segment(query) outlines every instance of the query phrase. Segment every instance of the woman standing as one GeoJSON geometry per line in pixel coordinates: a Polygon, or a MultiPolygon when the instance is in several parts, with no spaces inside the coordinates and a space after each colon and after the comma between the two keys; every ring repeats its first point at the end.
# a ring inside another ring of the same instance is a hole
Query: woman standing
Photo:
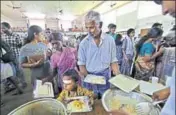
{"type": "Polygon", "coordinates": [[[47,81],[51,81],[51,79],[57,75],[58,75],[58,83],[59,91],[63,90],[62,89],[62,83],[63,85],[61,77],[63,74],[65,72],[70,69],[72,69],[76,67],[76,58],[75,53],[76,55],[76,49],[72,48],[66,47],[63,46],[63,37],[61,33],[52,33],[50,37],[49,36],[49,41],[52,45],[53,51],[53,53],[51,57],[51,67],[53,71],[52,72],[52,76],[48,79],[43,79],[43,82],[47,81]]]}
{"type": "Polygon", "coordinates": [[[137,54],[138,56],[135,64],[136,70],[135,78],[138,79],[148,81],[150,76],[152,76],[155,69],[155,66],[154,59],[163,53],[163,48],[161,48],[157,51],[156,52],[156,48],[154,44],[152,43],[158,40],[162,36],[163,32],[161,29],[157,28],[152,28],[148,33],[147,35],[142,38],[141,39],[136,45],[137,54]]]}
{"type": "Polygon", "coordinates": [[[38,26],[34,25],[35,26],[31,26],[28,30],[28,37],[27,37],[25,45],[21,48],[20,55],[20,63],[23,68],[30,68],[31,70],[31,79],[33,86],[34,84],[36,79],[41,79],[49,76],[50,70],[50,64],[48,60],[46,59],[47,45],[41,42],[43,37],[42,30],[43,29],[38,26]]]}
{"type": "Polygon", "coordinates": [[[131,68],[133,61],[134,54],[135,50],[134,47],[134,43],[133,38],[135,34],[135,30],[131,28],[131,30],[130,28],[127,32],[127,36],[124,38],[122,46],[123,58],[121,70],[121,73],[126,75],[130,76],[131,68]]]}

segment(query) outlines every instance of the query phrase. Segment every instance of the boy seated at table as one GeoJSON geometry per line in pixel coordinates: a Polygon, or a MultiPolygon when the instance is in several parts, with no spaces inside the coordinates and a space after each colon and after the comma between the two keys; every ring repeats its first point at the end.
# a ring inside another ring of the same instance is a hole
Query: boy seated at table
{"type": "Polygon", "coordinates": [[[90,105],[93,105],[94,101],[94,94],[91,90],[90,92],[89,90],[84,88],[79,85],[78,85],[77,81],[78,83],[79,76],[78,72],[74,69],[71,69],[67,71],[63,74],[62,80],[63,84],[63,89],[58,98],[57,99],[62,102],[67,103],[68,100],[66,100],[67,98],[81,96],[88,96],[90,101],[90,105]]]}

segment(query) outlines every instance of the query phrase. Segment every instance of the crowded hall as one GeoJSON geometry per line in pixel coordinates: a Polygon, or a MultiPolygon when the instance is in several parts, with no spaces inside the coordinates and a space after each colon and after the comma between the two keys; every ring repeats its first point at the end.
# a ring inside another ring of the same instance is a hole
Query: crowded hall
{"type": "Polygon", "coordinates": [[[150,0],[136,1],[132,0],[116,1],[77,1],[70,0],[66,1],[1,1],[1,10],[0,65],[1,75],[0,89],[1,115],[176,115],[175,106],[176,101],[175,92],[175,69],[176,59],[175,55],[176,41],[176,27],[175,23],[176,11],[176,0],[150,0]]]}

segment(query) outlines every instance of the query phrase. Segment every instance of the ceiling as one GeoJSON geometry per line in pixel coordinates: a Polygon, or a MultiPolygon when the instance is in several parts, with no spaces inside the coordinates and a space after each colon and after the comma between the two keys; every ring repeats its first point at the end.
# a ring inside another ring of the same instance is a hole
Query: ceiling
{"type": "Polygon", "coordinates": [[[33,13],[38,12],[42,13],[46,15],[46,18],[57,18],[59,14],[59,11],[63,10],[63,14],[71,14],[76,16],[80,16],[84,14],[88,11],[92,9],[96,10],[97,11],[101,11],[101,13],[105,13],[108,10],[110,10],[115,7],[118,7],[125,4],[129,2],[129,1],[90,1],[1,1],[1,14],[2,14],[12,19],[17,20],[22,19],[22,17],[25,18],[24,13],[25,12],[29,12],[33,13]],[[19,7],[18,9],[14,8],[12,7],[19,7]],[[113,7],[109,7],[112,5],[113,5],[113,7]]]}

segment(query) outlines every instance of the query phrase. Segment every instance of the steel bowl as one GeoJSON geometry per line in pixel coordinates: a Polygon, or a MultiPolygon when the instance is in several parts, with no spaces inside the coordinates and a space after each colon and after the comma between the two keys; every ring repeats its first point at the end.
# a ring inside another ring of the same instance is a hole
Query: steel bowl
{"type": "Polygon", "coordinates": [[[22,105],[14,110],[7,115],[67,115],[67,111],[64,105],[59,101],[55,99],[45,98],[40,99],[34,100],[22,105]]]}
{"type": "MultiPolygon", "coordinates": [[[[118,95],[128,97],[132,99],[135,99],[138,103],[143,102],[147,102],[151,103],[152,102],[152,98],[144,94],[137,92],[132,92],[128,93],[124,92],[123,91],[116,88],[112,88],[114,89],[109,89],[103,94],[102,99],[102,103],[104,108],[108,113],[110,110],[110,109],[108,105],[108,101],[113,97],[117,96],[118,95]]],[[[160,113],[161,109],[159,105],[157,105],[154,107],[154,111],[151,113],[156,113],[151,115],[160,115],[160,113]]]]}

